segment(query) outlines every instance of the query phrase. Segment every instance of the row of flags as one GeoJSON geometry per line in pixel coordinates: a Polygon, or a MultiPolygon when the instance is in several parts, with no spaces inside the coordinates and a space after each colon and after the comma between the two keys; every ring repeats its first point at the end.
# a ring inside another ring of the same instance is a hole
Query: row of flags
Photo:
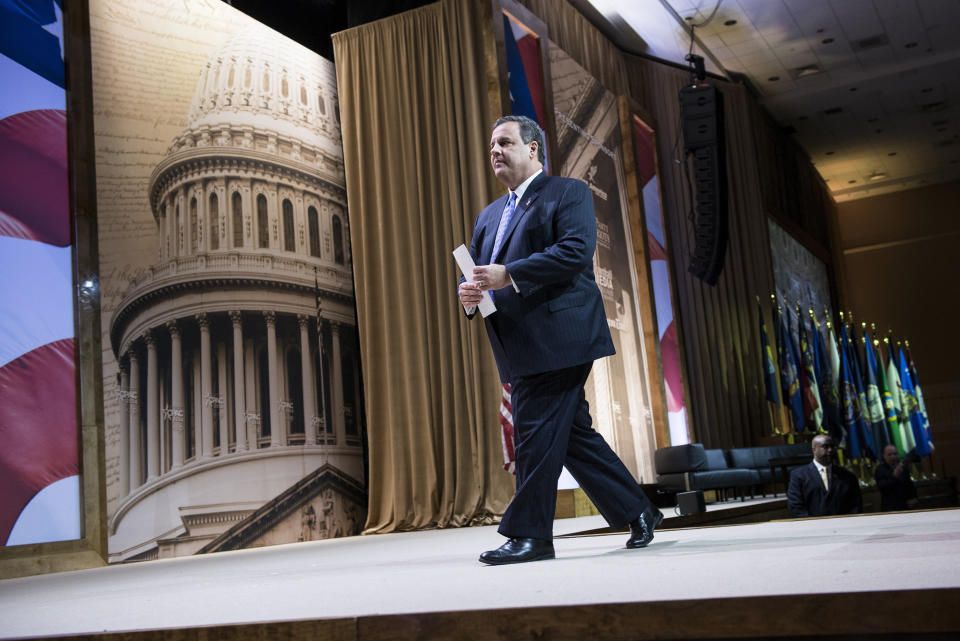
{"type": "Polygon", "coordinates": [[[829,433],[853,459],[879,459],[886,445],[895,444],[901,458],[912,453],[921,458],[929,456],[934,449],[927,412],[909,345],[878,338],[875,328],[873,338],[863,322],[860,335],[852,322],[845,322],[841,311],[838,324],[825,311],[822,324],[812,309],[805,316],[798,305],[795,314],[783,309],[772,296],[774,329],[772,343],[762,309],[758,301],[766,399],[771,406],[774,426],[783,434],[806,432],[829,433]]]}

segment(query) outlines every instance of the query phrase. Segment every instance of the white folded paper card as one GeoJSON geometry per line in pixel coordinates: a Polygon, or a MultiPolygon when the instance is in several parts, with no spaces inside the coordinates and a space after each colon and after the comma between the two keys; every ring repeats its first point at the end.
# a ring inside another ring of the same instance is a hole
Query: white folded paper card
{"type": "MultiPolygon", "coordinates": [[[[475,264],[468,250],[465,245],[462,244],[453,251],[454,257],[465,278],[472,281],[473,271],[475,264]]],[[[478,309],[484,318],[496,311],[496,307],[488,291],[482,292],[482,299],[478,306],[478,309]]],[[[465,304],[464,309],[468,308],[465,304]]]]}

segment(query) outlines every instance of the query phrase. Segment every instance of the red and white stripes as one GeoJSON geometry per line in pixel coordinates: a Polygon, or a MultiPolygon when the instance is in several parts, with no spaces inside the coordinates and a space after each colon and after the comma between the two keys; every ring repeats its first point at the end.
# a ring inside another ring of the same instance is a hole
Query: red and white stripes
{"type": "MultiPolygon", "coordinates": [[[[72,257],[66,142],[67,127],[65,110],[45,108],[14,113],[0,120],[0,489],[0,543],[7,545],[79,538],[79,448],[75,369],[72,257]],[[68,497],[66,505],[43,499],[44,489],[52,488],[57,497],[68,497]]],[[[29,91],[29,87],[20,86],[16,91],[29,91]]]]}

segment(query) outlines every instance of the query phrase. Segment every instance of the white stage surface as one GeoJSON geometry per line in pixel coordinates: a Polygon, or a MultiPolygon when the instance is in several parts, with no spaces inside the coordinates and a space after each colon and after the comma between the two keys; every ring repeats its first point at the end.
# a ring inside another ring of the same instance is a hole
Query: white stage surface
{"type": "MultiPolygon", "coordinates": [[[[936,639],[960,628],[960,509],[661,530],[647,550],[624,550],[625,533],[556,538],[557,560],[498,567],[485,566],[477,560],[478,553],[503,543],[494,526],[355,537],[164,560],[0,581],[0,639],[142,631],[115,638],[185,639],[270,638],[401,639],[534,638],[564,639],[785,637],[789,635],[832,635],[855,639],[866,633],[936,639]]],[[[556,535],[587,531],[605,525],[600,516],[557,520],[556,535]]]]}

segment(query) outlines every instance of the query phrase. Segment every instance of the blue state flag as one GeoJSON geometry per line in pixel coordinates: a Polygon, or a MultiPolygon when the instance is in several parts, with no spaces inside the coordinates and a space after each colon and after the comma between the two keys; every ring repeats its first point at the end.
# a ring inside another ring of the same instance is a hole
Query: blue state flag
{"type": "Polygon", "coordinates": [[[852,372],[849,356],[847,330],[845,325],[841,329],[840,350],[840,361],[841,365],[839,387],[843,410],[843,426],[846,432],[848,446],[851,458],[858,459],[862,455],[859,434],[859,401],[856,388],[852,378],[852,372]]]}
{"type": "Polygon", "coordinates": [[[780,405],[780,396],[777,388],[776,373],[774,358],[770,344],[762,308],[758,304],[758,314],[760,327],[765,391],[766,399],[778,406],[780,405]]]}
{"type": "Polygon", "coordinates": [[[932,439],[931,428],[927,411],[924,399],[920,385],[916,367],[909,347],[908,341],[905,348],[905,354],[911,376],[911,380],[914,390],[927,439],[930,445],[930,449],[934,451],[935,447],[932,439]]]}
{"type": "Polygon", "coordinates": [[[781,390],[783,394],[784,403],[789,409],[795,431],[803,430],[803,410],[797,366],[797,362],[792,347],[792,342],[781,312],[778,309],[777,318],[777,348],[781,379],[781,390]]]}
{"type": "Polygon", "coordinates": [[[922,457],[928,456],[931,452],[916,396],[915,390],[903,350],[899,350],[899,373],[906,406],[904,410],[908,417],[913,436],[915,441],[917,454],[922,457]]]}
{"type": "Polygon", "coordinates": [[[869,333],[864,331],[864,344],[866,367],[866,390],[867,409],[865,413],[871,428],[877,448],[876,454],[882,455],[883,450],[892,440],[886,429],[886,419],[882,394],[878,379],[878,366],[869,333]]]}
{"type": "Polygon", "coordinates": [[[871,459],[876,459],[876,446],[867,416],[867,399],[859,362],[859,357],[856,345],[856,336],[854,328],[848,338],[846,347],[850,361],[852,381],[858,397],[859,409],[857,420],[863,455],[871,459]]]}
{"type": "Polygon", "coordinates": [[[60,87],[65,87],[63,36],[63,18],[60,0],[0,0],[0,53],[60,87]]]}

